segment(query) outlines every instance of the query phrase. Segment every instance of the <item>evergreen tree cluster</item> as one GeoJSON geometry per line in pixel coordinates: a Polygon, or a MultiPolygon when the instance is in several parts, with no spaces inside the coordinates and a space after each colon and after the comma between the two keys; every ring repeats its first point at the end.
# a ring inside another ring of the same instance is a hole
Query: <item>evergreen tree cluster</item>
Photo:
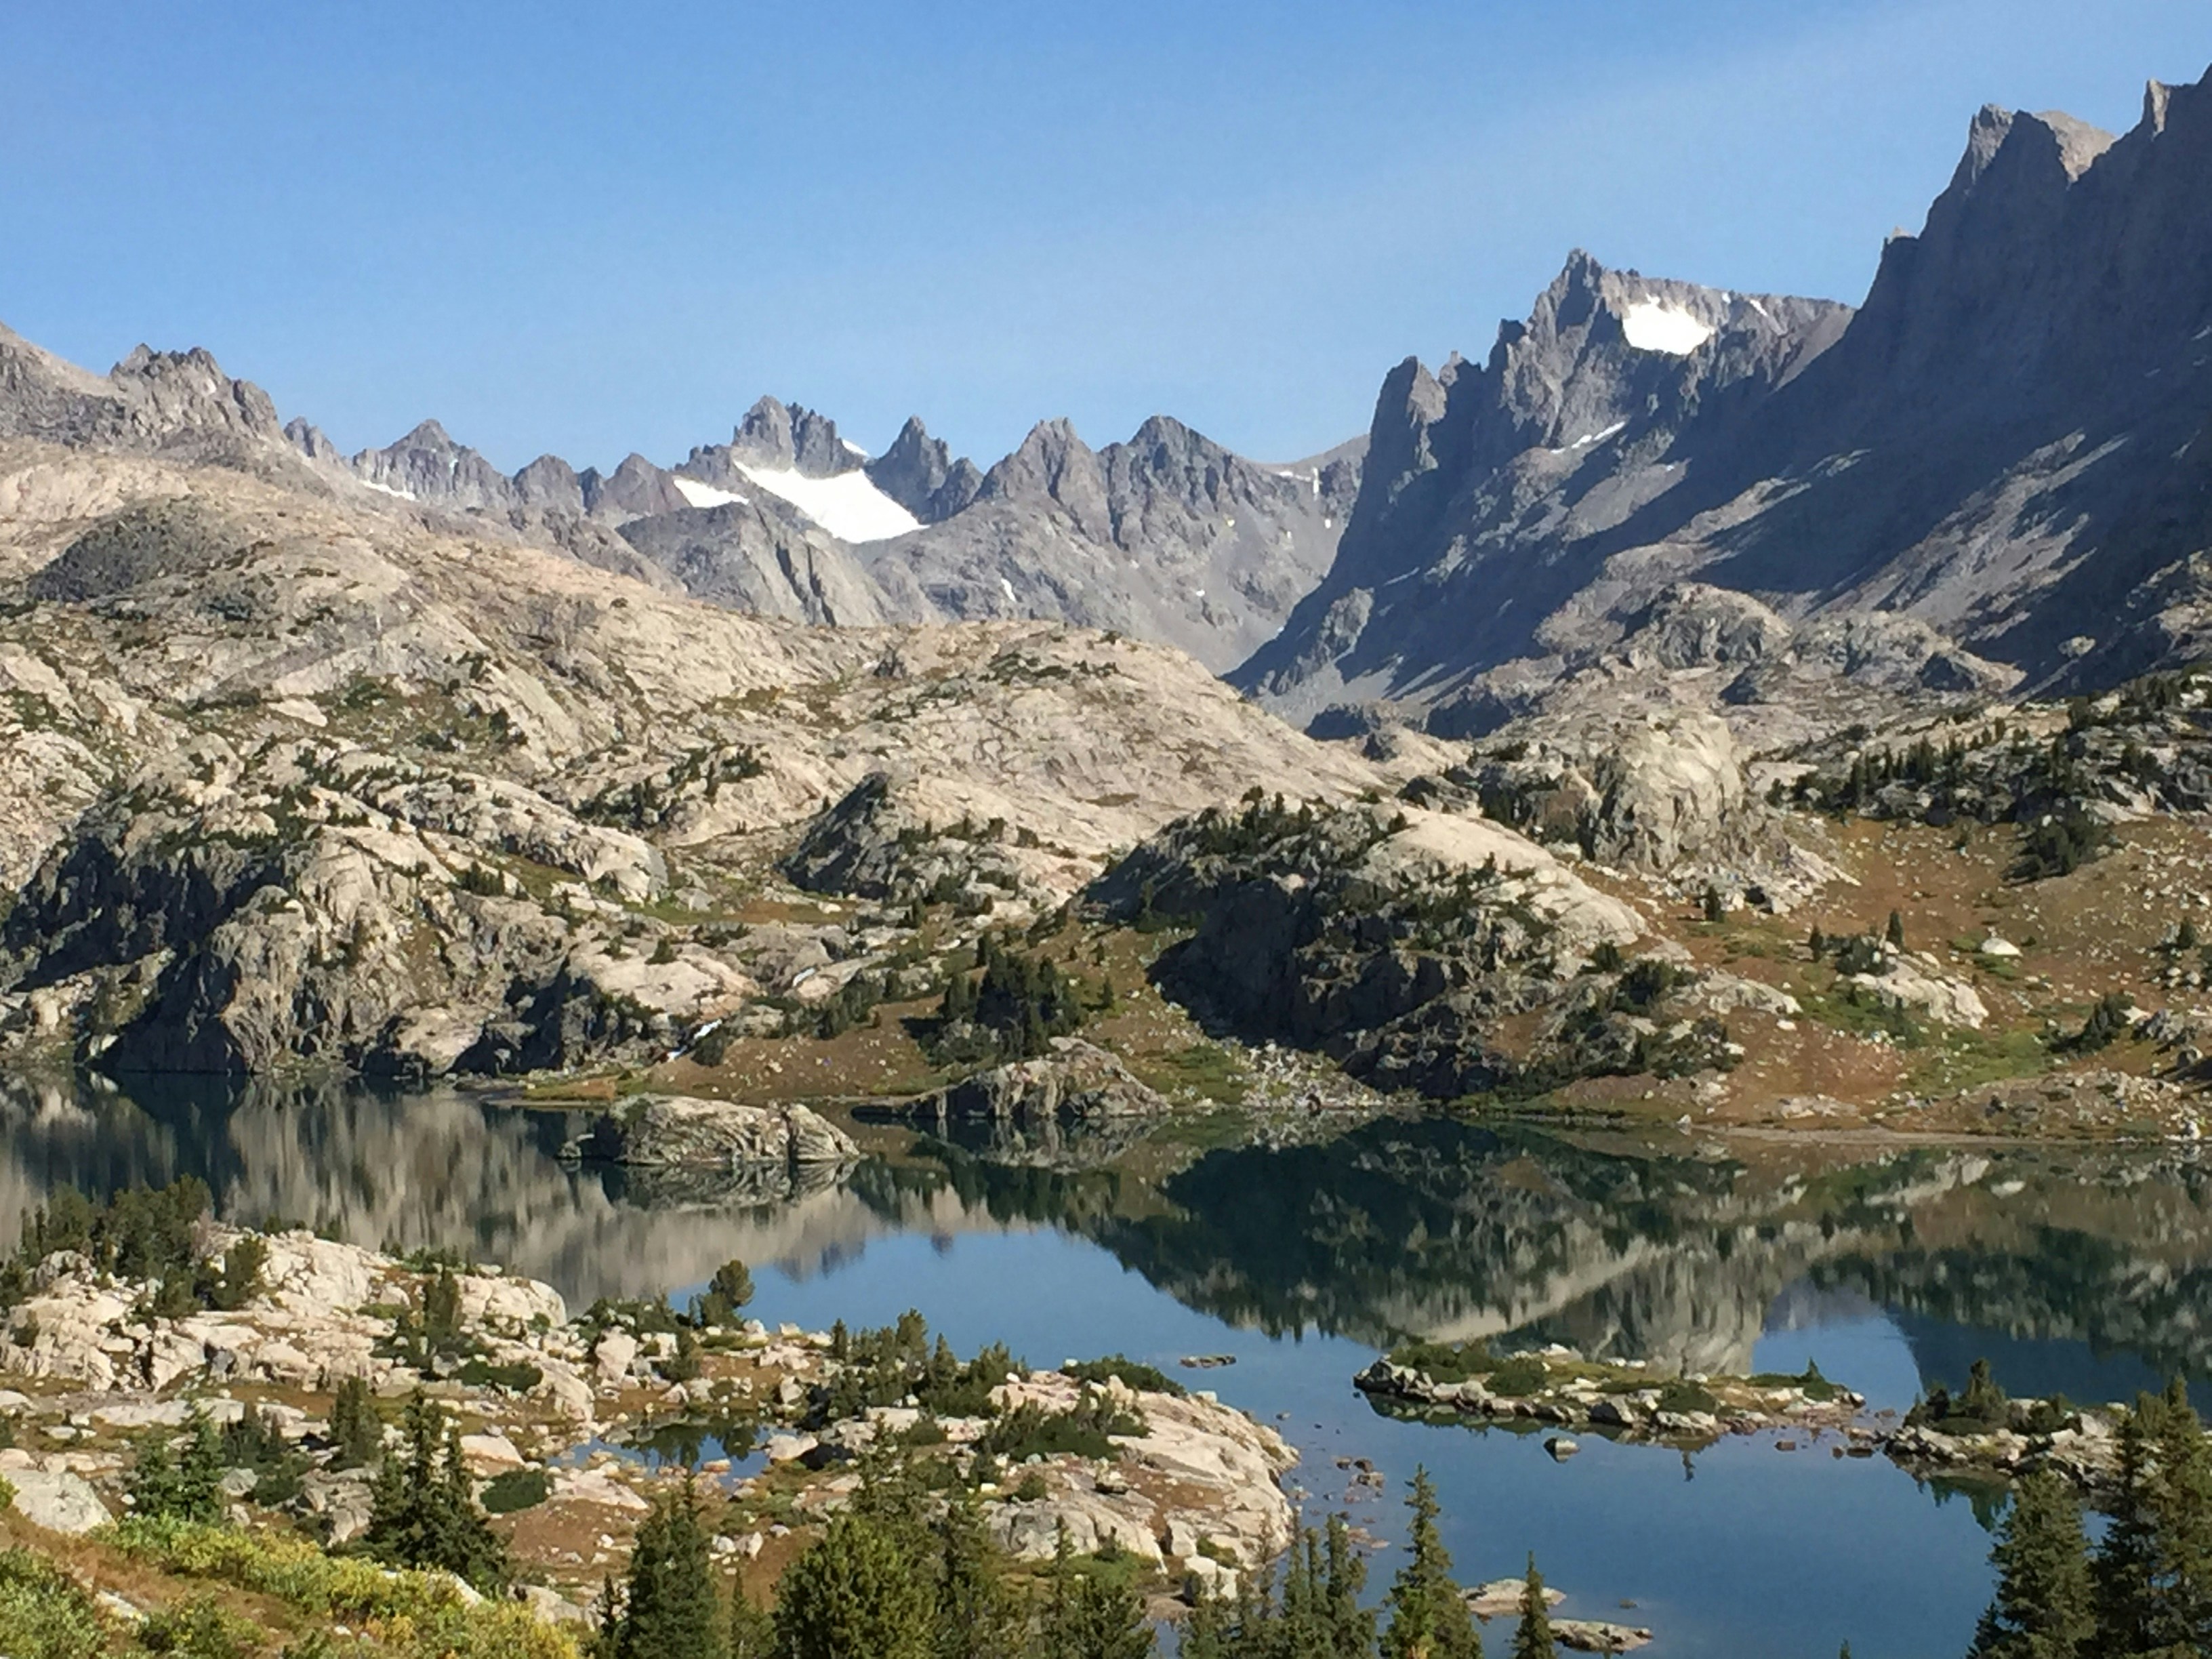
{"type": "MultiPolygon", "coordinates": [[[[1481,1659],[1481,1640],[1440,1534],[1438,1504],[1425,1469],[1418,1469],[1407,1501],[1412,1514],[1407,1558],[1384,1596],[1379,1613],[1361,1603],[1366,1573],[1341,1517],[1332,1517],[1323,1530],[1304,1527],[1279,1569],[1248,1579],[1235,1601],[1200,1596],[1182,1637],[1185,1659],[1481,1659]]],[[[1515,1659],[1554,1659],[1556,1650],[1541,1581],[1532,1559],[1512,1650],[1515,1659]]]]}
{"type": "Polygon", "coordinates": [[[213,1524],[223,1519],[226,1502],[220,1486],[226,1467],[222,1440],[209,1418],[196,1405],[189,1409],[180,1437],[175,1439],[161,1429],[151,1430],[138,1440],[125,1483],[134,1515],[143,1517],[213,1524]]]}
{"type": "Polygon", "coordinates": [[[116,1193],[105,1202],[95,1202],[71,1187],[58,1188],[21,1222],[20,1248],[0,1268],[0,1305],[13,1306],[29,1292],[31,1271],[52,1253],[74,1252],[84,1256],[95,1272],[122,1279],[155,1281],[149,1313],[177,1317],[206,1308],[234,1310],[243,1306],[259,1289],[267,1253],[264,1243],[249,1233],[233,1243],[221,1263],[201,1258],[202,1231],[211,1209],[211,1195],[203,1182],[187,1176],[159,1189],[139,1185],[116,1193]]]}
{"type": "Polygon", "coordinates": [[[971,1361],[960,1362],[942,1334],[932,1343],[927,1323],[918,1311],[908,1310],[893,1326],[849,1333],[840,1321],[832,1331],[832,1355],[843,1367],[831,1381],[824,1413],[829,1420],[855,1415],[872,1407],[896,1406],[910,1395],[927,1412],[938,1416],[984,1416],[991,1413],[988,1395],[1013,1375],[1027,1375],[1003,1345],[994,1344],[980,1351],[971,1361]]]}
{"type": "Polygon", "coordinates": [[[2186,1659],[2212,1652],[2212,1455],[2200,1420],[2178,1382],[2163,1396],[2142,1395],[2119,1426],[2120,1484],[2105,1537],[2093,1553],[2085,1537],[2080,1504],[2062,1478],[2046,1470],[2032,1474],[2020,1483],[1992,1553],[2000,1581],[1970,1650],[1971,1659],[2186,1659]]]}
{"type": "Polygon", "coordinates": [[[461,1452],[459,1431],[439,1406],[419,1391],[410,1399],[402,1418],[403,1446],[383,1460],[372,1489],[372,1515],[362,1540],[368,1552],[393,1566],[446,1570],[488,1595],[504,1590],[511,1572],[505,1545],[489,1528],[461,1452]]]}
{"type": "Polygon", "coordinates": [[[977,942],[980,979],[957,970],[949,978],[939,1012],[939,1027],[934,1047],[941,1060],[988,1061],[1037,1057],[1049,1053],[1051,1038],[1075,1032],[1083,1024],[1086,1012],[1083,984],[1048,957],[1016,951],[988,933],[977,942]]]}

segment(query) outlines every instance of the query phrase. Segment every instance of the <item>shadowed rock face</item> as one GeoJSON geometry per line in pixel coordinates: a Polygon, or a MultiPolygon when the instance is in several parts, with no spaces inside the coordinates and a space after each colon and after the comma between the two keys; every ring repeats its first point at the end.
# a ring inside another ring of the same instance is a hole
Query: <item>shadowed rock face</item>
{"type": "Polygon", "coordinates": [[[1524,322],[1506,325],[1485,364],[1402,365],[1385,381],[1373,422],[1366,485],[1334,568],[1283,632],[1232,677],[1295,714],[1376,695],[1431,702],[1516,659],[1572,662],[1606,647],[1665,583],[1685,576],[1757,595],[1790,618],[1900,611],[1983,656],[2071,684],[2112,681],[2187,654],[2204,625],[2205,578],[2190,562],[2212,523],[2212,497],[2197,442],[2212,413],[2206,334],[2212,303],[2197,277],[2212,250],[2212,93],[2152,86],[2142,124],[2118,140],[2065,117],[1985,110],[1974,120],[1966,155],[1919,235],[1894,237],[1862,309],[1695,289],[1573,259],[1524,322]]]}

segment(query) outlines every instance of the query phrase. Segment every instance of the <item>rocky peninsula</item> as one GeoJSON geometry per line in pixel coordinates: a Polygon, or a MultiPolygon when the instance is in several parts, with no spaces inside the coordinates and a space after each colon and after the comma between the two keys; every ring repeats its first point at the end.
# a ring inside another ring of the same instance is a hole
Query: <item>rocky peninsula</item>
{"type": "Polygon", "coordinates": [[[125,1194],[100,1211],[71,1197],[34,1218],[24,1249],[7,1266],[0,1401],[15,1520],[52,1532],[93,1534],[130,1512],[134,1471],[146,1450],[199,1424],[254,1425],[264,1443],[222,1481],[234,1524],[343,1548],[370,1524],[373,1460],[347,1454],[343,1393],[371,1401],[373,1437],[400,1447],[399,1404],[427,1398],[457,1425],[459,1456],[541,1615],[578,1620],[605,1577],[617,1573],[656,1498],[691,1479],[704,1502],[715,1557],[762,1591],[861,1486],[863,1462],[892,1452],[973,1491],[988,1530],[1016,1561],[1048,1561],[1064,1537],[1078,1553],[1132,1558],[1158,1588],[1235,1591],[1239,1574],[1273,1559],[1291,1538],[1293,1511],[1277,1480],[1297,1456],[1275,1431],[1145,1365],[1114,1358],[1035,1372],[1000,1348],[962,1362],[912,1314],[884,1330],[811,1332],[740,1317],[750,1279],[733,1262],[683,1315],[659,1302],[601,1303],[577,1316],[550,1286],[484,1264],[422,1255],[404,1258],[298,1231],[248,1231],[207,1221],[193,1193],[125,1194]]]}

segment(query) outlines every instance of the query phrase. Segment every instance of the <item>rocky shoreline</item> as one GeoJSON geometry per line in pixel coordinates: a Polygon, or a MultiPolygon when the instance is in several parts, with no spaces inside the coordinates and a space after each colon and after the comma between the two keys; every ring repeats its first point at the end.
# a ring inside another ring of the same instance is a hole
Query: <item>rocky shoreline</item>
{"type": "Polygon", "coordinates": [[[961,1366],[909,1316],[895,1331],[811,1333],[737,1318],[727,1299],[680,1322],[661,1304],[601,1304],[574,1317],[552,1287],[486,1266],[388,1255],[294,1231],[254,1234],[200,1222],[191,1276],[222,1305],[176,1306],[162,1279],[103,1273],[79,1249],[18,1257],[19,1291],[0,1343],[0,1407],[9,1431],[0,1462],[20,1517],[57,1532],[89,1532],[128,1512],[125,1480],[140,1438],[204,1415],[219,1425],[252,1414],[279,1433],[296,1479],[265,1505],[252,1469],[225,1476],[234,1520],[301,1529],[334,1546],[359,1536],[370,1516],[370,1474],[338,1457],[331,1409],[339,1384],[359,1377],[386,1403],[422,1392],[459,1420],[462,1452],[482,1493],[501,1480],[531,1497],[499,1521],[545,1615],[573,1619],[626,1554],[635,1528],[688,1462],[717,1496],[714,1553],[769,1569],[787,1561],[860,1485],[859,1457],[892,1444],[973,1486],[988,1529],[1018,1559],[1048,1559],[1064,1528],[1078,1552],[1133,1554],[1161,1587],[1235,1591],[1239,1574],[1272,1559],[1291,1540],[1294,1513],[1278,1479],[1297,1458],[1275,1431],[1146,1368],[1116,1360],[1034,1373],[995,1349],[961,1366]],[[250,1285],[224,1288],[227,1264],[253,1265],[250,1285]],[[708,1439],[726,1455],[701,1458],[708,1439]]]}
{"type": "MultiPolygon", "coordinates": [[[[1812,1367],[1802,1376],[1656,1376],[1643,1363],[1590,1360],[1561,1346],[1500,1358],[1476,1343],[1453,1349],[1418,1343],[1376,1361],[1352,1380],[1378,1411],[1478,1427],[1584,1431],[1619,1442],[1698,1449],[1729,1437],[1794,1431],[1839,1437],[1833,1455],[1862,1458],[1882,1454],[1917,1479],[1948,1477],[2008,1482],[2041,1469],[2055,1472],[2092,1502],[2119,1486],[2122,1407],[2079,1407],[2063,1400],[2010,1399],[1994,1392],[1987,1404],[1964,1409],[1940,1388],[1910,1413],[1868,1413],[1865,1397],[1831,1382],[1812,1367]]],[[[1561,1462],[1578,1449],[1571,1440],[1554,1435],[1547,1444],[1561,1462]]],[[[1798,1442],[1781,1440],[1778,1448],[1796,1450],[1798,1442]]]]}
{"type": "MultiPolygon", "coordinates": [[[[1829,1382],[1812,1369],[1801,1377],[1662,1376],[1640,1362],[1594,1362],[1559,1346],[1536,1353],[1497,1358],[1474,1344],[1426,1361],[1443,1374],[1381,1358],[1353,1380],[1380,1410],[1585,1431],[1623,1441],[1694,1447],[1712,1444],[1726,1435],[1745,1435],[1776,1429],[1851,1431],[1867,1404],[1863,1396],[1829,1382]]],[[[1572,1455],[1572,1443],[1555,1443],[1554,1455],[1572,1455]]]]}

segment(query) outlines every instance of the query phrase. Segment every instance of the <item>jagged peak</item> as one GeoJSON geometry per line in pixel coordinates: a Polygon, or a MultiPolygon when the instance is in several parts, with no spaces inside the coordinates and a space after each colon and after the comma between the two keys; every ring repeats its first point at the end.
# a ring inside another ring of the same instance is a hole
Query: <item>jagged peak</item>
{"type": "Polygon", "coordinates": [[[2173,90],[2168,84],[2152,78],[2146,84],[2140,126],[2155,135],[2165,131],[2173,90]]]}
{"type": "Polygon", "coordinates": [[[436,418],[426,418],[391,445],[392,449],[411,448],[450,450],[460,448],[436,418]]]}

